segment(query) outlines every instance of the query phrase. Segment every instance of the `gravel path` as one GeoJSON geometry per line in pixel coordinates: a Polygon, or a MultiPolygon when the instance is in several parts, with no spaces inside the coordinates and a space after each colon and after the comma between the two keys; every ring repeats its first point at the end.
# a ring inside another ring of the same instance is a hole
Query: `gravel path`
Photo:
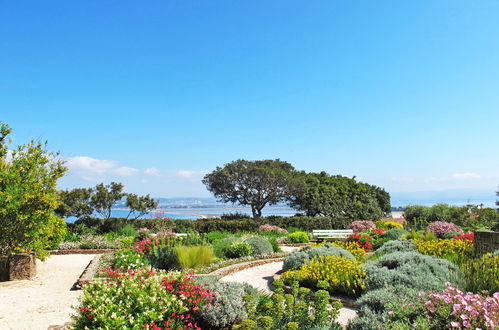
{"type": "Polygon", "coordinates": [[[48,257],[45,262],[37,262],[37,276],[32,280],[24,280],[4,282],[0,282],[0,329],[46,329],[51,325],[60,325],[70,321],[70,315],[73,311],[72,306],[77,306],[82,290],[72,291],[71,288],[85,268],[95,255],[89,254],[81,255],[56,255],[48,257]]]}
{"type": "MultiPolygon", "coordinates": [[[[266,264],[243,270],[221,278],[221,281],[232,282],[247,283],[267,293],[271,293],[272,287],[271,283],[275,274],[282,270],[283,262],[281,261],[266,264]]],[[[343,326],[347,325],[349,320],[357,317],[357,312],[353,309],[344,307],[340,309],[340,313],[337,321],[343,326]]]]}

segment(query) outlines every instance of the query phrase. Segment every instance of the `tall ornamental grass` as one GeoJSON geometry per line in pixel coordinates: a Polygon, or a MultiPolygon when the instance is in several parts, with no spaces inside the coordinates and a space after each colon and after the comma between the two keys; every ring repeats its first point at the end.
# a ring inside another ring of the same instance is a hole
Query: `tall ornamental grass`
{"type": "Polygon", "coordinates": [[[199,245],[201,246],[179,246],[174,248],[175,253],[177,257],[177,262],[181,269],[187,269],[200,267],[209,264],[215,258],[213,250],[210,246],[199,245]]]}

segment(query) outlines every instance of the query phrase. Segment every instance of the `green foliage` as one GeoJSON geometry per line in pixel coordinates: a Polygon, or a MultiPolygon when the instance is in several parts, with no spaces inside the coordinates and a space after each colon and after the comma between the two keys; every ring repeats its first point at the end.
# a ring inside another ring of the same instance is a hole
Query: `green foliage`
{"type": "Polygon", "coordinates": [[[391,229],[384,233],[383,237],[388,239],[391,240],[397,240],[401,238],[404,235],[408,233],[407,231],[402,229],[394,228],[395,229],[391,229]]]}
{"type": "Polygon", "coordinates": [[[274,282],[275,291],[270,300],[264,303],[253,307],[249,306],[249,318],[239,324],[234,326],[233,329],[269,329],[283,330],[292,329],[341,329],[335,321],[341,307],[341,303],[336,302],[331,305],[329,303],[329,295],[327,291],[320,290],[315,293],[306,288],[299,288],[298,283],[294,283],[291,294],[284,294],[283,285],[282,281],[278,280],[274,282]]]}
{"type": "Polygon", "coordinates": [[[176,253],[172,247],[164,245],[158,245],[152,247],[151,251],[145,255],[148,261],[154,268],[159,269],[168,270],[175,269],[179,267],[176,253]]]}
{"type": "Polygon", "coordinates": [[[288,233],[287,240],[288,242],[293,243],[308,243],[310,240],[308,234],[305,232],[294,232],[289,234],[288,233]]]}
{"type": "Polygon", "coordinates": [[[141,254],[134,250],[120,250],[115,253],[114,263],[113,268],[116,269],[123,267],[126,270],[133,269],[133,270],[141,268],[145,266],[149,265],[148,260],[141,254]]]}
{"type": "Polygon", "coordinates": [[[350,178],[339,175],[330,175],[325,172],[319,173],[302,173],[301,177],[302,183],[302,189],[297,190],[292,200],[291,205],[299,210],[305,211],[307,215],[314,216],[323,215],[345,220],[345,225],[353,220],[361,219],[368,220],[378,220],[385,214],[390,212],[390,197],[388,193],[381,188],[356,181],[355,178],[350,178]]]}
{"type": "Polygon", "coordinates": [[[125,194],[123,191],[123,184],[114,182],[111,182],[109,185],[99,184],[95,187],[94,193],[91,198],[90,204],[95,210],[97,212],[102,215],[105,219],[109,219],[111,215],[111,209],[114,204],[125,196],[125,194]]]}
{"type": "MultiPolygon", "coordinates": [[[[341,220],[330,217],[326,217],[320,216],[316,217],[302,216],[295,216],[293,217],[270,217],[256,220],[248,218],[243,220],[197,219],[199,220],[170,220],[172,228],[177,232],[185,233],[194,231],[201,233],[219,232],[226,233],[250,232],[255,233],[261,225],[268,224],[277,226],[289,229],[294,228],[298,230],[310,232],[315,229],[343,229],[347,224],[341,220]]],[[[144,219],[128,220],[125,218],[112,218],[106,219],[87,217],[76,220],[74,226],[85,226],[94,230],[98,233],[103,233],[118,230],[125,225],[130,224],[137,228],[155,228],[164,220],[152,219],[144,219]]]]}
{"type": "Polygon", "coordinates": [[[93,209],[90,203],[91,197],[93,193],[93,188],[76,188],[71,190],[64,190],[58,191],[58,198],[60,203],[55,212],[59,216],[63,218],[73,216],[78,218],[91,215],[93,213],[93,209]]]}
{"type": "Polygon", "coordinates": [[[309,262],[315,257],[324,256],[341,256],[351,260],[355,259],[353,255],[349,252],[342,248],[334,246],[329,243],[317,248],[313,248],[309,246],[303,248],[297,251],[294,251],[287,255],[284,261],[283,266],[283,271],[300,268],[303,265],[309,262]]]}
{"type": "Polygon", "coordinates": [[[460,267],[464,274],[467,283],[466,290],[471,292],[480,293],[483,291],[487,291],[492,294],[492,293],[499,292],[499,255],[489,253],[482,256],[471,258],[467,261],[462,263],[460,267]]]}
{"type": "Polygon", "coordinates": [[[35,253],[40,258],[44,258],[47,254],[46,250],[57,246],[59,242],[63,240],[67,233],[67,228],[64,220],[55,215],[55,210],[58,206],[56,184],[58,179],[62,177],[66,170],[58,156],[46,150],[46,144],[38,143],[33,141],[14,150],[9,160],[7,159],[8,141],[7,135],[12,131],[6,124],[0,124],[0,226],[1,230],[0,241],[0,254],[8,255],[12,253],[21,252],[35,253]]]}
{"type": "Polygon", "coordinates": [[[219,217],[223,220],[238,220],[247,219],[248,217],[249,216],[245,213],[239,212],[234,212],[230,213],[224,213],[219,217]]]}
{"type": "Polygon", "coordinates": [[[273,205],[287,200],[293,188],[294,177],[296,172],[292,165],[279,159],[273,160],[249,161],[240,159],[227,164],[223,167],[218,167],[212,172],[206,175],[202,181],[206,185],[207,189],[211,192],[222,202],[238,203],[242,205],[250,205],[252,209],[253,218],[260,218],[262,214],[262,209],[267,205],[273,205]]]}
{"type": "Polygon", "coordinates": [[[144,215],[153,210],[158,206],[158,202],[152,198],[151,198],[149,194],[144,196],[137,196],[139,195],[128,193],[130,194],[126,194],[126,205],[130,210],[127,219],[131,216],[134,220],[139,218],[144,215]]]}
{"type": "Polygon", "coordinates": [[[111,241],[107,240],[104,236],[98,235],[88,234],[86,235],[80,235],[78,240],[73,242],[69,241],[61,242],[57,247],[57,249],[62,250],[73,250],[84,249],[82,250],[91,249],[114,249],[120,247],[120,242],[116,240],[111,241]]]}
{"type": "Polygon", "coordinates": [[[248,317],[247,309],[246,307],[248,299],[258,298],[259,293],[253,288],[246,284],[231,282],[219,282],[217,281],[208,285],[209,290],[215,294],[210,306],[199,311],[195,315],[201,324],[201,328],[218,329],[225,328],[229,328],[233,325],[241,322],[248,317]]]}
{"type": "Polygon", "coordinates": [[[224,250],[224,254],[229,258],[239,258],[253,255],[253,250],[250,244],[246,242],[234,241],[229,247],[229,248],[224,250]]]}
{"type": "Polygon", "coordinates": [[[395,300],[401,300],[409,302],[416,300],[419,292],[418,290],[399,285],[394,286],[389,286],[378,289],[368,291],[364,294],[357,301],[357,307],[361,310],[366,308],[376,313],[383,313],[387,311],[387,307],[395,300]]]}
{"type": "Polygon", "coordinates": [[[273,248],[271,244],[267,239],[263,237],[254,236],[252,237],[246,238],[244,241],[248,243],[251,247],[254,255],[267,255],[272,253],[273,251],[274,253],[273,248]]]}
{"type": "Polygon", "coordinates": [[[396,285],[400,285],[422,291],[439,290],[445,288],[444,282],[452,282],[458,285],[464,285],[463,275],[457,266],[446,260],[420,254],[416,252],[394,252],[382,256],[375,261],[368,261],[364,267],[367,273],[366,284],[366,290],[373,290],[396,285]]]}
{"type": "Polygon", "coordinates": [[[198,245],[196,246],[178,246],[173,249],[176,255],[177,262],[181,269],[190,269],[200,267],[209,264],[214,258],[214,254],[213,249],[209,246],[198,245]]]}
{"type": "Polygon", "coordinates": [[[414,251],[417,249],[415,244],[410,240],[393,240],[385,243],[377,250],[376,251],[376,255],[378,256],[395,252],[405,252],[414,251]]]}
{"type": "Polygon", "coordinates": [[[351,296],[359,296],[363,288],[363,281],[365,276],[365,272],[361,267],[361,262],[343,257],[339,256],[320,256],[313,258],[310,262],[303,265],[300,269],[287,271],[282,276],[282,280],[288,284],[293,281],[298,281],[303,285],[309,287],[326,289],[332,293],[345,294],[351,296]]]}
{"type": "Polygon", "coordinates": [[[278,252],[282,252],[282,249],[280,247],[278,242],[276,238],[272,237],[268,239],[268,240],[272,247],[272,251],[275,253],[278,252]]]}
{"type": "Polygon", "coordinates": [[[409,227],[420,230],[425,228],[430,223],[436,221],[442,221],[455,223],[458,226],[472,230],[481,229],[491,229],[495,224],[499,223],[499,213],[490,208],[483,208],[483,209],[470,205],[460,207],[458,206],[450,206],[446,204],[437,204],[431,207],[414,205],[405,207],[405,217],[408,222],[409,227]]]}
{"type": "Polygon", "coordinates": [[[171,273],[156,273],[145,269],[141,269],[136,272],[108,272],[109,280],[105,282],[99,281],[92,282],[84,287],[81,305],[73,319],[72,328],[77,329],[143,329],[145,324],[154,323],[163,326],[165,321],[171,329],[182,329],[190,323],[194,323],[191,316],[195,309],[204,307],[209,301],[210,294],[202,287],[194,285],[192,279],[181,274],[171,273]],[[182,317],[175,317],[175,315],[182,315],[182,317]]]}

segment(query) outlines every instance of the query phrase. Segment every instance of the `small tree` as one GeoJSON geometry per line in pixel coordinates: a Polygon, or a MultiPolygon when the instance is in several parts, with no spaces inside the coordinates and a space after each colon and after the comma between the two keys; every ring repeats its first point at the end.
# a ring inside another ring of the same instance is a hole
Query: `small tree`
{"type": "Polygon", "coordinates": [[[134,220],[139,218],[144,215],[153,210],[158,206],[158,202],[152,198],[151,198],[149,194],[145,196],[139,196],[135,194],[127,194],[126,205],[131,210],[127,216],[127,220],[132,214],[134,220]]]}
{"type": "Polygon", "coordinates": [[[262,209],[267,205],[274,205],[283,201],[287,201],[292,189],[296,172],[292,165],[279,159],[273,160],[249,161],[240,159],[227,164],[223,167],[218,167],[212,172],[206,175],[202,181],[206,185],[207,189],[211,192],[222,202],[238,203],[242,205],[247,205],[251,206],[252,212],[254,218],[260,218],[262,214],[262,209]]]}
{"type": "Polygon", "coordinates": [[[56,185],[57,180],[62,177],[66,170],[61,160],[46,150],[46,144],[34,141],[18,147],[12,153],[11,159],[7,161],[8,140],[7,136],[12,130],[5,124],[0,124],[0,131],[0,254],[10,255],[19,252],[35,253],[37,257],[42,258],[47,255],[46,249],[56,246],[63,239],[67,229],[64,220],[55,215],[55,210],[58,205],[56,185]]]}
{"type": "Polygon", "coordinates": [[[95,187],[94,193],[91,199],[90,204],[95,210],[97,212],[102,215],[105,219],[109,219],[111,215],[111,210],[114,204],[118,201],[122,199],[125,195],[123,191],[123,184],[114,182],[111,182],[109,185],[99,184],[95,187]]]}
{"type": "Polygon", "coordinates": [[[66,217],[73,216],[78,218],[91,215],[94,210],[91,205],[91,200],[93,193],[93,188],[76,188],[71,190],[62,190],[58,192],[60,204],[56,210],[57,214],[62,217],[66,217]]]}

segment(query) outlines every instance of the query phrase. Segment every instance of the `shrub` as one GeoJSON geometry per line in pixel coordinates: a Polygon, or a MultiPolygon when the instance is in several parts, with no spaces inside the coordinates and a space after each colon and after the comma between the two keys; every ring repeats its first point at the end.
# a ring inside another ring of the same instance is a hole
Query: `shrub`
{"type": "Polygon", "coordinates": [[[439,257],[460,258],[466,255],[471,254],[474,250],[474,245],[473,241],[467,240],[445,239],[438,239],[429,241],[419,240],[417,239],[413,241],[416,245],[419,252],[426,255],[434,255],[439,257]]]}
{"type": "Polygon", "coordinates": [[[491,293],[499,292],[499,255],[494,255],[489,253],[477,258],[471,259],[463,263],[460,267],[467,281],[467,290],[476,293],[484,291],[487,291],[491,293]]]}
{"type": "Polygon", "coordinates": [[[403,229],[404,227],[403,223],[389,220],[383,221],[384,220],[380,221],[375,222],[375,223],[378,228],[387,229],[403,229]]]}
{"type": "Polygon", "coordinates": [[[169,270],[178,268],[178,261],[177,256],[173,248],[163,245],[157,245],[152,247],[148,253],[145,256],[150,264],[157,269],[169,270]]]}
{"type": "Polygon", "coordinates": [[[363,280],[365,276],[365,271],[360,267],[361,263],[356,260],[351,260],[344,257],[336,256],[319,256],[313,258],[310,262],[305,264],[298,270],[291,270],[286,272],[281,276],[284,282],[289,284],[296,280],[305,286],[310,285],[315,288],[321,287],[328,290],[333,293],[339,293],[354,296],[358,296],[363,288],[363,280]]]}
{"type": "Polygon", "coordinates": [[[353,255],[348,251],[342,248],[334,246],[332,244],[328,243],[320,247],[314,248],[308,246],[297,251],[292,252],[286,256],[283,265],[283,270],[286,271],[292,269],[296,269],[308,262],[315,257],[320,256],[341,256],[351,260],[355,259],[353,255]]]}
{"type": "Polygon", "coordinates": [[[244,240],[251,246],[254,255],[267,255],[272,253],[273,252],[273,248],[270,242],[266,239],[262,237],[261,237],[253,236],[255,237],[250,237],[244,240]]]}
{"type": "Polygon", "coordinates": [[[227,258],[226,252],[230,250],[230,245],[238,239],[234,237],[228,237],[226,238],[214,241],[212,244],[213,249],[216,257],[219,258],[227,258]]]}
{"type": "Polygon", "coordinates": [[[258,231],[262,232],[273,232],[281,234],[288,234],[288,232],[286,229],[280,228],[280,227],[267,224],[263,224],[265,225],[261,225],[258,229],[258,231]]]}
{"type": "Polygon", "coordinates": [[[200,267],[209,264],[214,258],[214,254],[213,249],[209,246],[204,246],[200,245],[198,246],[178,246],[174,248],[175,256],[176,254],[177,263],[181,269],[187,269],[200,267]]]}
{"type": "Polygon", "coordinates": [[[226,238],[230,236],[231,234],[227,232],[222,232],[216,231],[205,234],[205,236],[208,242],[212,243],[226,238]]]}
{"type": "Polygon", "coordinates": [[[367,231],[368,229],[372,229],[376,228],[376,224],[372,221],[368,220],[356,220],[358,221],[353,221],[348,227],[348,229],[352,229],[354,232],[361,233],[367,231]]]}
{"type": "Polygon", "coordinates": [[[466,233],[458,235],[454,235],[453,238],[459,240],[468,240],[474,242],[475,240],[474,232],[469,232],[471,233],[466,233]]]}
{"type": "Polygon", "coordinates": [[[212,302],[209,306],[195,313],[196,317],[201,323],[203,328],[229,328],[233,325],[241,322],[248,317],[246,306],[246,302],[247,296],[253,294],[258,295],[258,292],[253,288],[246,284],[231,282],[217,282],[219,281],[209,284],[208,288],[214,295],[212,302]]]}
{"type": "Polygon", "coordinates": [[[283,283],[280,279],[273,282],[275,289],[271,298],[264,303],[249,309],[249,317],[239,324],[234,326],[233,329],[247,330],[256,329],[338,329],[339,325],[335,321],[339,313],[341,307],[341,303],[335,302],[330,306],[329,301],[330,296],[327,291],[320,290],[315,293],[306,288],[299,288],[296,282],[292,285],[291,294],[284,294],[283,283]]]}
{"type": "Polygon", "coordinates": [[[272,247],[273,252],[282,252],[282,249],[280,248],[278,240],[275,238],[272,237],[268,239],[268,240],[272,247]]]}
{"type": "Polygon", "coordinates": [[[463,233],[462,229],[461,229],[456,225],[454,223],[442,221],[436,221],[431,223],[425,228],[428,230],[432,231],[436,236],[441,238],[447,233],[463,233]]]}
{"type": "Polygon", "coordinates": [[[127,224],[119,229],[117,232],[119,235],[124,236],[136,236],[137,234],[137,229],[131,224],[127,224]]]}
{"type": "Polygon", "coordinates": [[[219,217],[223,220],[237,220],[246,219],[248,218],[248,214],[240,212],[232,212],[230,213],[224,213],[219,217]]]}
{"type": "Polygon", "coordinates": [[[339,247],[349,252],[357,259],[361,259],[366,255],[366,251],[356,242],[338,241],[334,241],[330,244],[339,247]]]}
{"type": "Polygon", "coordinates": [[[246,242],[240,242],[236,241],[231,244],[229,248],[224,251],[224,254],[229,258],[239,258],[253,255],[253,250],[250,244],[246,242]]]}
{"type": "Polygon", "coordinates": [[[174,328],[191,329],[198,328],[191,316],[193,311],[203,308],[211,299],[212,294],[203,286],[194,284],[190,276],[172,273],[167,275],[163,273],[157,273],[144,269],[134,271],[117,271],[107,270],[109,281],[105,282],[92,282],[85,286],[81,301],[81,305],[73,319],[73,328],[78,329],[96,329],[100,328],[115,329],[141,329],[149,325],[152,329],[156,325],[174,328]]]}
{"type": "Polygon", "coordinates": [[[393,240],[385,243],[377,250],[376,251],[376,255],[382,255],[391,253],[396,252],[404,252],[415,251],[416,249],[416,245],[410,240],[393,240]]]}
{"type": "Polygon", "coordinates": [[[415,252],[395,252],[381,256],[377,261],[368,261],[364,267],[367,273],[366,280],[366,290],[373,290],[395,285],[400,285],[417,290],[439,290],[443,288],[445,282],[453,282],[459,285],[464,285],[463,275],[457,266],[446,260],[436,258],[432,256],[428,256],[415,252]]]}
{"type": "Polygon", "coordinates": [[[362,248],[366,251],[371,251],[373,247],[373,237],[366,233],[354,233],[350,235],[345,239],[348,242],[355,242],[362,248]]]}
{"type": "Polygon", "coordinates": [[[387,313],[388,319],[387,325],[396,324],[404,325],[408,330],[414,323],[420,323],[419,328],[424,325],[423,329],[438,329],[461,328],[486,329],[496,329],[499,322],[499,293],[495,293],[493,297],[485,297],[478,294],[464,293],[449,283],[446,283],[446,288],[441,292],[421,293],[420,298],[413,302],[402,304],[392,303],[392,309],[387,313]]]}
{"type": "Polygon", "coordinates": [[[392,240],[396,240],[400,239],[403,235],[407,233],[408,232],[402,229],[394,228],[395,229],[391,229],[386,232],[385,231],[384,237],[389,239],[392,240]]]}
{"type": "Polygon", "coordinates": [[[295,232],[288,234],[288,241],[292,243],[307,243],[310,241],[309,238],[308,234],[305,232],[304,232],[299,231],[295,232]]]}
{"type": "Polygon", "coordinates": [[[122,268],[126,270],[133,269],[138,269],[143,267],[149,265],[148,260],[141,254],[134,250],[123,250],[115,252],[114,265],[114,269],[122,268]]]}
{"type": "Polygon", "coordinates": [[[390,304],[396,299],[398,303],[411,302],[417,298],[419,291],[408,287],[397,285],[395,286],[390,286],[377,289],[369,291],[362,295],[357,301],[357,307],[361,310],[368,309],[373,312],[378,313],[382,313],[386,312],[390,304]]]}

